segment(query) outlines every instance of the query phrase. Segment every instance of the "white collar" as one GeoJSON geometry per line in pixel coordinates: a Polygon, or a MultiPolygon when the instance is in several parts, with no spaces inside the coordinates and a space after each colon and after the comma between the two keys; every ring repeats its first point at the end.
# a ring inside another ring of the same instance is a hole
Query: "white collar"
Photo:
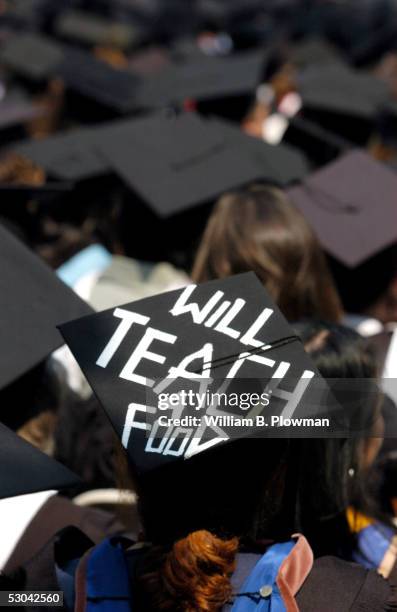
{"type": "Polygon", "coordinates": [[[396,383],[397,375],[397,329],[393,333],[389,346],[382,375],[382,385],[383,391],[387,393],[396,404],[397,402],[397,387],[396,383]]]}
{"type": "Polygon", "coordinates": [[[40,509],[47,501],[51,497],[57,493],[57,491],[52,490],[33,493],[0,500],[0,571],[4,568],[11,555],[26,529],[40,509]]]}

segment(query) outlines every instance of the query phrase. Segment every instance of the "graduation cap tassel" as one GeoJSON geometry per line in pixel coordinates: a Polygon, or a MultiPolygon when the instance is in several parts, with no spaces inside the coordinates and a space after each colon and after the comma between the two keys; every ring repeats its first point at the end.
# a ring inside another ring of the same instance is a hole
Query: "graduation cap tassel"
{"type": "Polygon", "coordinates": [[[341,204],[341,200],[321,189],[311,187],[307,182],[303,182],[302,188],[309,196],[314,197],[319,208],[336,215],[342,213],[353,214],[357,214],[360,212],[360,208],[352,202],[346,201],[341,204]],[[322,197],[324,201],[320,201],[322,197]],[[323,202],[326,200],[327,204],[323,202]]]}
{"type": "MultiPolygon", "coordinates": [[[[301,339],[295,335],[287,336],[269,344],[264,344],[257,348],[247,349],[244,353],[245,356],[240,358],[246,358],[247,355],[263,354],[262,353],[277,349],[296,341],[301,342],[301,339]]],[[[201,370],[204,370],[210,367],[214,369],[233,363],[239,360],[241,353],[236,353],[238,354],[228,355],[227,357],[216,359],[210,362],[204,362],[200,370],[192,371],[195,373],[200,373],[201,370]]]]}

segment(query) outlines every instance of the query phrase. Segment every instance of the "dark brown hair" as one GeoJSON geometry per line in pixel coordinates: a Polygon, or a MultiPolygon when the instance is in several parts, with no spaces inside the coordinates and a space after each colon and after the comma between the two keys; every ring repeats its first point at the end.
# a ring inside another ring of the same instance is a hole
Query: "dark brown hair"
{"type": "Polygon", "coordinates": [[[255,185],[242,191],[226,194],[217,202],[208,223],[193,266],[192,277],[195,282],[203,282],[253,270],[276,302],[287,319],[292,320],[315,316],[331,321],[340,321],[342,308],[322,251],[312,230],[302,215],[279,189],[255,185]]]}

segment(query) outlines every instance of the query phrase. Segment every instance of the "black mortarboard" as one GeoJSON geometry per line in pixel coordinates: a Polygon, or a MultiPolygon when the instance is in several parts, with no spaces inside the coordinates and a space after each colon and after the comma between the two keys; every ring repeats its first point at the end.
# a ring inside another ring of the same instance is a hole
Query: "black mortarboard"
{"type": "Polygon", "coordinates": [[[251,434],[277,436],[276,428],[247,426],[237,429],[225,425],[210,426],[204,418],[203,423],[191,422],[165,426],[158,419],[160,415],[178,417],[216,414],[252,417],[258,415],[312,415],[327,411],[323,394],[321,406],[318,394],[312,395],[315,388],[324,394],[327,387],[313,366],[301,343],[254,274],[248,273],[162,294],[61,325],[61,332],[103,406],[138,472],[143,473],[180,458],[187,458],[232,438],[242,438],[251,434]],[[189,390],[202,393],[205,401],[208,393],[225,393],[239,397],[238,390],[247,392],[247,385],[250,390],[267,390],[271,398],[269,406],[260,405],[253,397],[244,410],[240,404],[229,402],[217,404],[209,402],[203,412],[196,410],[197,405],[194,401],[187,407],[177,401],[172,412],[159,409],[166,400],[163,393],[171,394],[189,390]]]}
{"type": "Polygon", "coordinates": [[[212,102],[217,99],[223,101],[227,98],[246,96],[254,97],[256,88],[261,82],[267,57],[264,49],[252,51],[239,53],[225,57],[212,57],[204,55],[200,58],[172,65],[144,80],[141,85],[137,99],[137,104],[143,108],[156,108],[181,103],[188,98],[197,102],[212,102]]]}
{"type": "Polygon", "coordinates": [[[103,106],[120,113],[126,113],[132,111],[136,105],[136,97],[138,88],[141,82],[141,78],[128,71],[116,68],[97,58],[88,51],[68,47],[65,51],[63,60],[57,67],[57,74],[64,82],[67,88],[103,106]]]}
{"type": "Polygon", "coordinates": [[[289,48],[289,57],[294,64],[300,68],[304,68],[308,66],[330,64],[344,64],[342,56],[339,50],[325,39],[320,37],[310,37],[296,43],[289,48]]]}
{"type": "Polygon", "coordinates": [[[388,247],[397,241],[397,210],[396,206],[397,178],[394,172],[362,151],[355,150],[345,154],[339,159],[314,173],[304,180],[302,184],[289,190],[289,196],[309,221],[319,238],[325,250],[349,268],[354,268],[388,247]]]}
{"type": "MultiPolygon", "coordinates": [[[[75,316],[87,314],[92,310],[76,294],[59,280],[53,271],[2,226],[0,226],[0,343],[2,348],[0,356],[0,388],[1,390],[41,362],[52,352],[62,344],[62,339],[55,326],[75,316]]],[[[12,406],[12,410],[23,409],[18,406],[12,406]]]]}
{"type": "Polygon", "coordinates": [[[116,0],[117,12],[122,12],[122,9],[125,9],[126,14],[130,17],[131,15],[135,17],[141,18],[143,17],[147,20],[154,20],[158,14],[162,1],[163,0],[116,0]]]}
{"type": "Polygon", "coordinates": [[[356,71],[342,65],[327,64],[328,65],[309,68],[301,73],[298,80],[298,90],[302,99],[304,117],[314,120],[327,129],[340,134],[345,138],[359,144],[365,144],[372,132],[378,111],[382,104],[386,103],[390,96],[388,87],[385,82],[368,73],[356,71]]]}
{"type": "Polygon", "coordinates": [[[132,3],[136,5],[140,4],[141,8],[140,13],[143,18],[147,37],[153,40],[171,41],[181,35],[200,31],[200,24],[194,0],[188,3],[183,0],[169,0],[165,2],[162,0],[139,0],[132,3]]]}
{"type": "Polygon", "coordinates": [[[66,181],[77,181],[89,178],[94,178],[107,173],[108,165],[93,148],[92,141],[93,130],[89,128],[79,128],[63,133],[59,133],[46,139],[34,141],[30,140],[22,142],[15,146],[14,150],[44,168],[49,176],[66,181]]]}
{"type": "Polygon", "coordinates": [[[346,66],[334,65],[323,67],[309,68],[301,73],[298,81],[299,89],[304,105],[308,108],[324,109],[328,111],[333,111],[351,115],[367,116],[372,117],[381,103],[388,99],[389,93],[387,85],[380,79],[364,71],[352,70],[346,66]]]}
{"type": "Polygon", "coordinates": [[[255,14],[263,10],[264,6],[262,0],[198,0],[198,10],[201,14],[202,18],[211,24],[226,27],[236,20],[240,19],[253,18],[255,14]]]}
{"type": "Polygon", "coordinates": [[[73,486],[79,482],[79,478],[68,469],[62,465],[46,455],[0,423],[0,462],[1,466],[0,485],[0,499],[49,490],[59,490],[73,486]]]}
{"type": "Polygon", "coordinates": [[[38,24],[37,8],[42,4],[42,0],[33,0],[27,4],[24,0],[13,0],[12,2],[6,4],[6,9],[3,13],[2,17],[12,22],[21,22],[22,24],[31,26],[38,24]]]}
{"type": "Polygon", "coordinates": [[[23,33],[12,36],[2,49],[0,55],[0,62],[12,71],[33,81],[41,81],[46,80],[56,74],[57,67],[62,60],[63,56],[62,48],[53,40],[39,34],[33,33],[23,33]]]}
{"type": "Polygon", "coordinates": [[[94,178],[115,171],[160,214],[168,216],[179,209],[189,208],[191,198],[195,204],[206,201],[208,192],[211,200],[225,190],[258,179],[263,179],[283,186],[300,179],[308,172],[304,156],[294,149],[284,145],[274,146],[246,135],[234,125],[225,121],[204,118],[194,113],[186,113],[176,117],[159,114],[150,115],[144,118],[103,123],[96,127],[79,128],[38,141],[24,141],[14,146],[14,150],[44,168],[49,176],[65,181],[75,181],[94,178]],[[158,181],[173,181],[174,194],[163,192],[160,185],[156,188],[152,179],[155,174],[158,181]],[[198,176],[197,195],[188,181],[198,176]],[[172,210],[163,205],[164,200],[173,199],[172,210]],[[242,147],[246,155],[241,157],[242,147]],[[173,141],[173,149],[168,145],[173,141]],[[188,193],[184,202],[182,197],[188,193]]]}
{"type": "Polygon", "coordinates": [[[141,34],[138,28],[130,23],[125,23],[113,21],[99,15],[80,10],[70,9],[60,13],[55,22],[54,27],[56,34],[61,37],[87,45],[108,45],[123,49],[127,49],[139,43],[141,38],[141,34]]]}
{"type": "Polygon", "coordinates": [[[98,149],[114,170],[134,192],[138,194],[157,215],[164,218],[213,200],[224,192],[256,180],[263,180],[284,185],[303,176],[307,169],[301,155],[287,148],[268,145],[245,134],[230,124],[203,118],[192,112],[173,117],[157,115],[129,122],[116,123],[98,133],[98,149]]]}
{"type": "Polygon", "coordinates": [[[211,123],[219,129],[221,133],[240,146],[245,151],[247,156],[252,156],[260,165],[262,169],[261,180],[267,182],[280,186],[284,186],[300,180],[309,173],[309,166],[305,155],[300,152],[297,147],[282,143],[278,145],[269,144],[258,138],[254,138],[249,136],[233,124],[224,120],[211,119],[211,123]]]}
{"type": "Polygon", "coordinates": [[[5,8],[2,14],[2,19],[10,24],[17,29],[28,29],[37,31],[43,29],[47,23],[47,19],[57,13],[57,11],[64,9],[64,3],[54,3],[53,0],[29,0],[29,3],[24,0],[12,0],[6,3],[5,8]]]}

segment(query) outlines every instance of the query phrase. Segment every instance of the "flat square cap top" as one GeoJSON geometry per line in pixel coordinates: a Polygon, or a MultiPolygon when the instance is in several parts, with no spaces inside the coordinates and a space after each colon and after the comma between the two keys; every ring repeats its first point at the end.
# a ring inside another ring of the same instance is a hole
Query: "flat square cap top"
{"type": "Polygon", "coordinates": [[[380,107],[390,99],[390,93],[387,84],[369,73],[355,70],[341,64],[332,63],[325,65],[309,67],[300,74],[298,81],[298,90],[302,98],[303,108],[339,114],[346,116],[360,117],[368,119],[374,119],[380,107]]]}
{"type": "Polygon", "coordinates": [[[0,355],[0,390],[40,363],[52,352],[62,344],[62,339],[56,327],[60,323],[91,312],[91,308],[70,289],[60,281],[52,270],[47,266],[0,224],[0,344],[2,348],[0,355]]]}
{"type": "Polygon", "coordinates": [[[290,198],[307,218],[320,240],[325,250],[348,267],[356,267],[379,252],[397,241],[397,175],[383,164],[374,160],[362,150],[355,150],[345,154],[337,160],[306,178],[300,186],[294,187],[288,191],[290,198]]]}
{"type": "Polygon", "coordinates": [[[44,80],[53,76],[56,72],[57,67],[63,59],[63,51],[61,46],[51,39],[36,33],[21,33],[11,37],[9,41],[4,46],[0,54],[0,62],[12,71],[17,73],[32,80],[44,80]]]}
{"type": "Polygon", "coordinates": [[[304,156],[296,150],[285,145],[274,146],[247,135],[233,124],[217,119],[207,119],[194,113],[187,113],[175,116],[158,113],[141,118],[115,121],[87,128],[79,128],[39,141],[25,141],[15,146],[14,150],[44,168],[49,176],[66,181],[76,181],[93,178],[113,171],[161,217],[167,217],[213,199],[226,191],[255,180],[264,180],[283,186],[303,178],[308,173],[308,165],[304,156]]]}
{"type": "Polygon", "coordinates": [[[55,22],[55,30],[58,36],[67,38],[88,45],[110,45],[124,49],[129,47],[138,40],[138,29],[129,24],[110,20],[97,14],[81,10],[69,9],[60,13],[55,22]]]}
{"type": "MultiPolygon", "coordinates": [[[[59,328],[104,408],[138,472],[146,472],[178,459],[186,459],[215,445],[228,441],[229,437],[223,429],[207,427],[205,433],[198,427],[157,427],[155,422],[160,415],[173,416],[184,414],[179,404],[172,412],[162,412],[158,403],[161,392],[174,393],[187,388],[197,391],[230,391],[230,385],[244,383],[271,390],[271,414],[317,414],[326,408],[311,396],[313,379],[326,387],[300,342],[255,275],[249,273],[161,294],[65,324],[59,328]]],[[[227,404],[214,413],[242,415],[240,407],[227,404]]],[[[268,410],[257,406],[244,412],[244,416],[252,416],[255,410],[268,410]]],[[[244,437],[253,432],[249,426],[239,437],[244,437]]]]}
{"type": "Polygon", "coordinates": [[[65,51],[63,61],[57,66],[57,73],[64,81],[67,87],[92,100],[108,107],[120,113],[126,113],[134,109],[136,105],[135,98],[141,81],[140,77],[121,69],[117,69],[98,59],[88,51],[68,47],[65,51]]]}
{"type": "Polygon", "coordinates": [[[76,181],[92,178],[105,174],[108,170],[109,166],[93,147],[93,130],[89,128],[77,128],[66,132],[57,134],[43,140],[27,140],[17,144],[13,149],[18,153],[29,159],[46,170],[47,174],[58,179],[76,181]]]}
{"type": "Polygon", "coordinates": [[[285,146],[275,147],[246,135],[238,128],[225,122],[205,119],[193,113],[187,113],[174,117],[155,115],[143,119],[112,125],[98,132],[97,146],[103,157],[113,169],[148,205],[159,217],[167,217],[213,200],[224,192],[251,182],[263,179],[279,184],[285,185],[304,176],[308,170],[303,156],[285,146]]]}
{"type": "Polygon", "coordinates": [[[0,499],[49,490],[58,490],[74,486],[80,482],[79,478],[64,466],[55,461],[21,438],[7,427],[0,423],[0,461],[1,467],[0,490],[0,499]]]}
{"type": "Polygon", "coordinates": [[[229,21],[240,17],[253,16],[264,8],[264,4],[259,0],[198,0],[198,9],[205,18],[227,23],[229,21]]]}
{"type": "Polygon", "coordinates": [[[317,37],[304,38],[303,40],[289,47],[289,56],[292,62],[299,67],[309,67],[315,65],[334,64],[332,65],[339,64],[344,65],[344,62],[338,49],[328,42],[327,40],[317,36],[317,37]]]}
{"type": "Polygon", "coordinates": [[[266,50],[262,49],[257,51],[242,52],[226,57],[216,57],[204,56],[180,63],[176,63],[147,78],[142,82],[137,100],[137,104],[143,108],[156,108],[182,102],[187,99],[193,99],[197,101],[203,101],[250,94],[255,95],[256,88],[261,82],[264,66],[267,60],[266,50]]]}

